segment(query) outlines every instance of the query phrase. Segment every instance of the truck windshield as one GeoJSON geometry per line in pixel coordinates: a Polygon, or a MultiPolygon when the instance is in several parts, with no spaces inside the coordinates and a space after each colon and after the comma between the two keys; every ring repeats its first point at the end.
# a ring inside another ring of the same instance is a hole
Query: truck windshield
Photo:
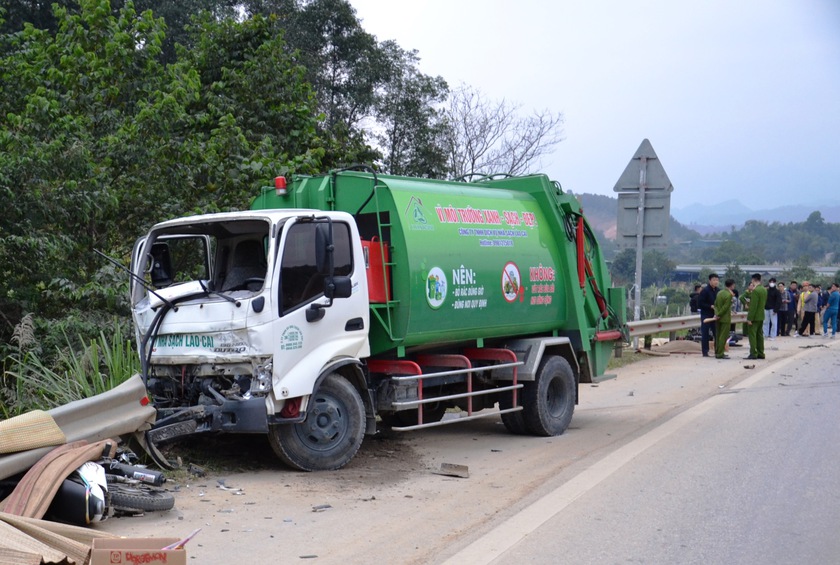
{"type": "MultiPolygon", "coordinates": [[[[270,223],[266,221],[252,219],[234,220],[206,222],[176,226],[150,233],[151,245],[147,244],[143,276],[153,288],[160,289],[191,281],[201,280],[208,282],[208,288],[221,292],[230,292],[238,290],[257,291],[263,287],[267,271],[267,255],[270,223]]],[[[135,303],[141,297],[135,295],[135,303]]]]}

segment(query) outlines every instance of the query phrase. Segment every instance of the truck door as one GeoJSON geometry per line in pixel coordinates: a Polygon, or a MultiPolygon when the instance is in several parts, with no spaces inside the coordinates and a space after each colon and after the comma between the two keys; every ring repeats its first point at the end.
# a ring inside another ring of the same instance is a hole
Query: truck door
{"type": "Polygon", "coordinates": [[[300,219],[286,224],[280,243],[276,290],[279,321],[276,330],[274,348],[274,383],[275,397],[279,400],[311,394],[315,381],[324,367],[332,360],[343,356],[357,358],[367,353],[368,306],[364,268],[353,258],[361,256],[361,247],[356,226],[349,222],[332,221],[332,240],[333,248],[332,275],[336,277],[351,277],[352,290],[350,296],[330,300],[325,294],[325,284],[331,275],[318,264],[318,225],[324,226],[325,219],[300,219]],[[307,311],[312,309],[313,302],[323,306],[323,317],[312,321],[313,316],[307,317],[307,311]]]}

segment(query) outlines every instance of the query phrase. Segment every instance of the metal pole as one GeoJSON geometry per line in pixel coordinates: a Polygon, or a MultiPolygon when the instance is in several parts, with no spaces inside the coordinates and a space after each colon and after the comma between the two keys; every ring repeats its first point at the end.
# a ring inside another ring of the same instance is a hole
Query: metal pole
{"type": "MultiPolygon", "coordinates": [[[[646,173],[647,157],[641,156],[640,163],[639,200],[637,215],[637,229],[636,256],[635,279],[634,321],[640,321],[641,290],[642,282],[642,265],[644,234],[645,197],[646,183],[646,173]]],[[[638,337],[635,336],[633,346],[635,351],[639,349],[638,337]]]]}

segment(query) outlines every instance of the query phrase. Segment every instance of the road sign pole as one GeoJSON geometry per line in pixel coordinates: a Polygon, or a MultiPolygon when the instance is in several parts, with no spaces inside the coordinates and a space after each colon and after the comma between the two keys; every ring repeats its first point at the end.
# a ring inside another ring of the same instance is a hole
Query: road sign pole
{"type": "MultiPolygon", "coordinates": [[[[647,158],[642,156],[640,160],[639,179],[639,200],[637,214],[635,283],[634,312],[634,321],[639,321],[641,317],[640,307],[641,303],[642,271],[643,258],[644,238],[645,193],[647,181],[646,176],[647,158]]],[[[633,346],[635,351],[639,349],[639,338],[635,336],[633,346]]]]}
{"type": "MultiPolygon", "coordinates": [[[[670,197],[673,187],[661,163],[648,139],[644,139],[617,182],[613,190],[619,194],[617,226],[617,242],[620,248],[636,248],[635,291],[633,300],[634,304],[634,321],[641,321],[641,308],[643,253],[645,249],[667,246],[670,220],[670,197]],[[637,193],[637,199],[632,198],[637,193]]],[[[638,350],[638,338],[634,338],[633,346],[638,350]]]]}

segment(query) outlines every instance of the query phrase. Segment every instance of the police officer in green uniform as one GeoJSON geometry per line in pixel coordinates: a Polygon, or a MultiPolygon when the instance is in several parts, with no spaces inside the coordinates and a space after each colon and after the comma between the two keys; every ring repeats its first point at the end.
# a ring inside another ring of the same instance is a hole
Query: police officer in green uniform
{"type": "Polygon", "coordinates": [[[715,357],[718,359],[729,359],[725,352],[726,344],[730,334],[731,314],[735,283],[733,279],[729,279],[725,281],[725,289],[717,293],[715,300],[714,309],[716,322],[715,335],[715,357]]]}
{"type": "Polygon", "coordinates": [[[763,332],[764,310],[767,299],[767,290],[761,283],[761,273],[754,273],[749,288],[745,293],[749,302],[749,306],[747,316],[747,325],[748,339],[750,347],[750,352],[746,359],[765,359],[764,346],[764,337],[763,332]]]}

